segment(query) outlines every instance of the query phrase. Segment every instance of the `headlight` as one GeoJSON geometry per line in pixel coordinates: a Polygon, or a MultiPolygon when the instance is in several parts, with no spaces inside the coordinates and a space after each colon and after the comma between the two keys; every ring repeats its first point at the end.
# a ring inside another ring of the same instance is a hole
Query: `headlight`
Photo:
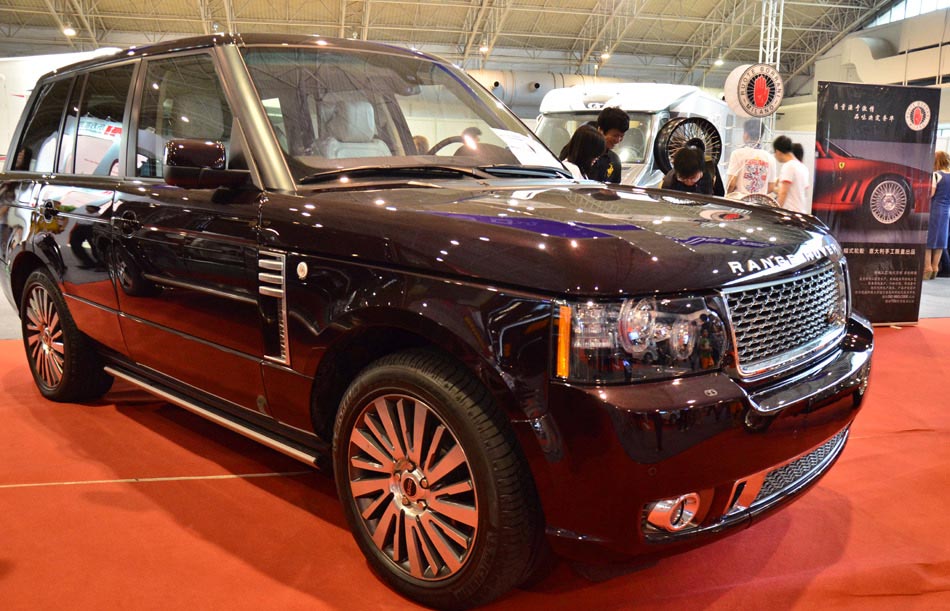
{"type": "Polygon", "coordinates": [[[561,378],[581,383],[621,383],[680,376],[719,369],[728,347],[725,327],[719,315],[708,307],[707,300],[700,297],[685,298],[648,298],[617,303],[588,303],[563,305],[559,309],[556,368],[556,375],[561,378]]]}

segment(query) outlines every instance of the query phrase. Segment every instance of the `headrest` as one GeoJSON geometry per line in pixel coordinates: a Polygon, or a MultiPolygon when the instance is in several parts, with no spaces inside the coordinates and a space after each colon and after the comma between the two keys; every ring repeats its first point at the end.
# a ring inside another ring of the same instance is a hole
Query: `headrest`
{"type": "Polygon", "coordinates": [[[372,105],[366,100],[353,100],[351,101],[341,101],[336,104],[336,111],[328,127],[332,137],[341,142],[363,143],[374,141],[376,129],[374,110],[372,105]]]}
{"type": "Polygon", "coordinates": [[[221,140],[225,132],[224,115],[221,104],[221,100],[215,93],[195,91],[175,96],[173,108],[174,120],[173,136],[177,137],[221,140]]]}

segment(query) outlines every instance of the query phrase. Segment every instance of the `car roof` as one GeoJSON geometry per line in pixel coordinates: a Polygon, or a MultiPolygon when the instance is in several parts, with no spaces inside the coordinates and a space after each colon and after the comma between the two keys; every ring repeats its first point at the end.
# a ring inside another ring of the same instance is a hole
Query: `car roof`
{"type": "Polygon", "coordinates": [[[202,36],[181,38],[164,42],[118,50],[113,54],[86,60],[58,68],[42,76],[39,80],[53,76],[87,69],[132,58],[174,52],[179,52],[225,45],[249,46],[256,45],[282,45],[324,47],[329,44],[335,48],[369,50],[429,59],[444,62],[441,58],[428,54],[392,45],[350,39],[327,37],[316,35],[258,34],[212,34],[202,36]]]}

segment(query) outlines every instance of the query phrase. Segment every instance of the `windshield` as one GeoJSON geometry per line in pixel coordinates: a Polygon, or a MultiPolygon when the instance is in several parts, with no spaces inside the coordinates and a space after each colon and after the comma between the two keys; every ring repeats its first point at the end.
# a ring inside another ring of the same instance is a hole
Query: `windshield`
{"type": "Polygon", "coordinates": [[[446,167],[526,166],[564,169],[555,157],[498,101],[458,70],[428,58],[364,51],[278,47],[248,47],[244,52],[246,64],[295,180],[349,168],[446,167]]]}
{"type": "MultiPolygon", "coordinates": [[[[537,135],[555,154],[559,154],[577,128],[588,122],[596,123],[598,111],[585,112],[545,113],[541,118],[536,129],[537,135]]],[[[643,163],[649,152],[647,146],[650,140],[652,114],[642,112],[628,112],[630,119],[630,127],[623,139],[614,149],[624,166],[643,163]]]]}

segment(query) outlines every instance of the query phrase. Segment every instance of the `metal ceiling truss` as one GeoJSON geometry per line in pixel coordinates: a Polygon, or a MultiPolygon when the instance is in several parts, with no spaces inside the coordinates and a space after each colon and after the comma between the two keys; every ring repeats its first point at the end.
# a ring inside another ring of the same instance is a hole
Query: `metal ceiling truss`
{"type": "Polygon", "coordinates": [[[343,38],[356,38],[364,40],[370,40],[370,19],[372,12],[373,0],[340,0],[340,19],[339,24],[338,37],[343,38]]]}
{"type": "MultiPolygon", "coordinates": [[[[827,6],[827,10],[816,23],[824,28],[813,32],[805,31],[796,37],[787,39],[789,46],[802,49],[806,52],[797,58],[789,60],[784,66],[783,76],[788,80],[799,75],[811,76],[814,62],[853,31],[865,25],[889,6],[895,4],[897,0],[857,0],[853,5],[836,4],[827,6]]],[[[796,3],[786,2],[786,6],[796,3]]],[[[796,90],[787,93],[795,94],[796,90]]]]}
{"type": "MultiPolygon", "coordinates": [[[[778,0],[576,0],[568,7],[556,0],[287,0],[151,0],[126,6],[114,0],[6,0],[0,10],[0,55],[26,54],[68,48],[75,50],[108,45],[142,44],[197,33],[277,31],[332,35],[410,45],[440,54],[468,68],[507,68],[512,65],[535,65],[534,69],[558,72],[592,73],[635,79],[638,71],[662,69],[673,82],[701,84],[711,72],[723,79],[730,67],[718,68],[712,64],[720,56],[730,65],[757,62],[763,24],[763,6],[778,0]],[[66,37],[61,30],[68,23],[78,31],[75,37],[66,37]]],[[[781,42],[771,52],[781,53],[781,73],[788,78],[810,76],[816,58],[897,0],[785,0],[781,42]]]]}

